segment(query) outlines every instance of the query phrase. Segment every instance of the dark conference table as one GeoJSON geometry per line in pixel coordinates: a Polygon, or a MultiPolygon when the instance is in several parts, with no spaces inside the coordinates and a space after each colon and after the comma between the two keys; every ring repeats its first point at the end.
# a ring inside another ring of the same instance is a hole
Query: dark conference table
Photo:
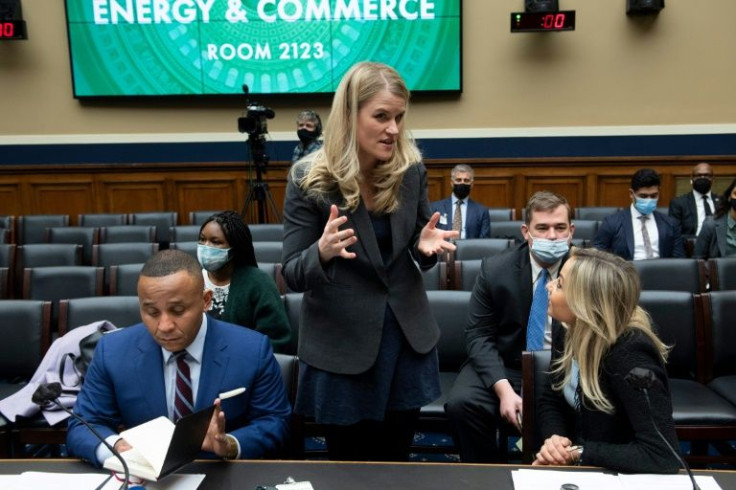
{"type": "MultiPolygon", "coordinates": [[[[202,473],[207,475],[199,489],[205,490],[212,489],[220,490],[227,489],[252,490],[259,485],[273,485],[283,483],[289,475],[297,481],[310,480],[315,490],[349,489],[354,490],[407,490],[411,489],[428,490],[462,489],[467,490],[513,490],[511,471],[520,467],[513,465],[488,465],[421,463],[351,463],[316,461],[197,461],[182,468],[181,473],[202,473]]],[[[0,460],[0,474],[17,474],[27,471],[61,472],[68,473],[89,473],[100,471],[77,460],[67,459],[17,460],[0,460]]],[[[700,475],[713,475],[723,490],[736,489],[736,471],[695,471],[700,475]]],[[[557,470],[565,470],[571,468],[553,467],[557,470]]]]}

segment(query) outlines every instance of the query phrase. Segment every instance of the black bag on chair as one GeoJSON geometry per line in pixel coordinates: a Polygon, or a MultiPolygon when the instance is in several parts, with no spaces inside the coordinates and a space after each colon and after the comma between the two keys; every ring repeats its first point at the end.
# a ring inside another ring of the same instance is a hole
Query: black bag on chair
{"type": "Polygon", "coordinates": [[[60,360],[59,369],[59,377],[63,386],[68,386],[75,387],[81,385],[88,368],[92,361],[95,348],[97,344],[105,332],[99,329],[94,332],[79,340],[79,356],[71,352],[65,353],[60,360]],[[67,360],[71,362],[72,367],[75,377],[71,385],[67,381],[70,376],[64,376],[67,360]]]}

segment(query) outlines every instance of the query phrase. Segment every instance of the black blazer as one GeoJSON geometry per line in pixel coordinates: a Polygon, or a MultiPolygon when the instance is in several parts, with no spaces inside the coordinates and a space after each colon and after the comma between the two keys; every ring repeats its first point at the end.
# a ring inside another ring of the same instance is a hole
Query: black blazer
{"type": "MultiPolygon", "coordinates": [[[[605,218],[599,228],[593,243],[595,248],[613,253],[627,260],[632,260],[634,255],[634,233],[630,207],[605,218]]],[[[681,235],[678,226],[664,214],[654,211],[653,215],[657,224],[659,243],[659,252],[661,258],[675,257],[682,258],[686,256],[681,235]]]]}
{"type": "Polygon", "coordinates": [[[695,246],[694,257],[700,259],[723,257],[727,256],[727,237],[728,227],[726,214],[717,219],[706,221],[703,225],[701,231],[696,240],[695,246]]]}
{"type": "Polygon", "coordinates": [[[466,329],[466,343],[469,361],[484,384],[489,390],[498,380],[509,379],[505,369],[521,370],[521,354],[526,346],[526,330],[532,302],[533,292],[531,261],[528,244],[524,242],[513,249],[498,255],[484,258],[470,299],[466,329]]]}
{"type": "MultiPolygon", "coordinates": [[[[283,274],[291,290],[304,292],[301,312],[298,354],[301,360],[316,368],[339,374],[359,374],[369,369],[376,360],[382,335],[386,305],[391,307],[411,348],[421,354],[431,352],[439,338],[439,329],[430,309],[421,274],[413,259],[423,268],[429,268],[437,262],[437,256],[425,257],[416,248],[420,232],[430,218],[426,186],[426,168],[420,163],[409,168],[404,175],[399,198],[400,208],[390,215],[392,238],[392,253],[388,264],[384,265],[368,211],[362,202],[355,212],[339,211],[349,219],[340,229],[354,228],[359,241],[348,249],[358,255],[353,259],[335,258],[323,266],[320,262],[317,243],[328,220],[331,204],[341,205],[342,196],[336,193],[320,203],[310,197],[289,177],[284,207],[283,274]]],[[[297,172],[304,172],[305,168],[295,167],[297,172]]]]}
{"type": "MultiPolygon", "coordinates": [[[[694,194],[690,192],[672,199],[669,205],[668,216],[676,222],[680,228],[681,234],[685,236],[695,236],[696,234],[698,223],[697,219],[698,217],[694,194]]],[[[712,194],[710,195],[715,207],[718,203],[718,197],[712,194]]],[[[715,208],[711,211],[715,212],[715,208]]]]}

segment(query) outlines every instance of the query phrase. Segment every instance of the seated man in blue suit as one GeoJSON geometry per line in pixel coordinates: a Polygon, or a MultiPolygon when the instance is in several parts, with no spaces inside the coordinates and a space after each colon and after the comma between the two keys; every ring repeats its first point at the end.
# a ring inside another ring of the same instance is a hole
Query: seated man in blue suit
{"type": "Polygon", "coordinates": [[[653,169],[640,169],[633,175],[629,192],[632,203],[630,207],[605,218],[599,228],[593,243],[594,247],[620,256],[627,260],[638,260],[655,258],[686,257],[679,226],[669,217],[656,211],[660,189],[660,177],[653,169]]]}
{"type": "MultiPolygon", "coordinates": [[[[282,446],[287,436],[290,409],[280,371],[267,337],[250,329],[219,321],[205,315],[212,293],[204,288],[201,267],[194,257],[177,250],[164,250],[147,261],[140,274],[138,288],[142,323],[106,335],[99,342],[74,408],[75,412],[90,424],[119,452],[131,448],[118,434],[120,428],[132,428],[162,415],[174,420],[215,403],[216,408],[202,447],[206,455],[232,459],[254,459],[271,454],[282,446]],[[245,386],[245,392],[221,402],[217,394],[245,386]],[[192,388],[182,390],[182,380],[192,388]]],[[[89,429],[71,418],[66,442],[71,453],[98,466],[112,453],[95,438],[89,429]]]]}
{"type": "Polygon", "coordinates": [[[454,167],[451,172],[451,180],[453,187],[453,194],[448,198],[430,203],[431,213],[440,212],[440,219],[437,225],[439,229],[460,231],[460,239],[471,238],[490,238],[490,217],[487,207],[469,198],[470,192],[473,186],[474,172],[470,165],[460,164],[454,167]]]}

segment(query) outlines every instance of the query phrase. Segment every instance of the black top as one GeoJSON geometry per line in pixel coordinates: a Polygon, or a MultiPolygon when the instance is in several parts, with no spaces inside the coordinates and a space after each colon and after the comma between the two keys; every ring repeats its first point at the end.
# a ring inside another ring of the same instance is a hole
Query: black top
{"type": "MultiPolygon", "coordinates": [[[[635,329],[621,336],[603,357],[600,378],[601,388],[615,408],[613,415],[594,409],[584,398],[577,413],[566,401],[561,392],[554,392],[550,386],[540,394],[538,408],[538,423],[544,439],[556,434],[570,438],[574,444],[584,446],[583,464],[604,467],[621,472],[676,473],[680,467],[679,462],[656,432],[652,424],[652,416],[658,428],[676,451],[679,447],[675,433],[672,405],[666,371],[655,346],[642,331],[635,329]],[[643,393],[633,389],[623,378],[635,367],[650,369],[656,377],[655,385],[648,390],[651,408],[648,407],[643,393]]],[[[560,357],[564,344],[565,329],[559,326],[553,333],[552,360],[560,357]]]]}

